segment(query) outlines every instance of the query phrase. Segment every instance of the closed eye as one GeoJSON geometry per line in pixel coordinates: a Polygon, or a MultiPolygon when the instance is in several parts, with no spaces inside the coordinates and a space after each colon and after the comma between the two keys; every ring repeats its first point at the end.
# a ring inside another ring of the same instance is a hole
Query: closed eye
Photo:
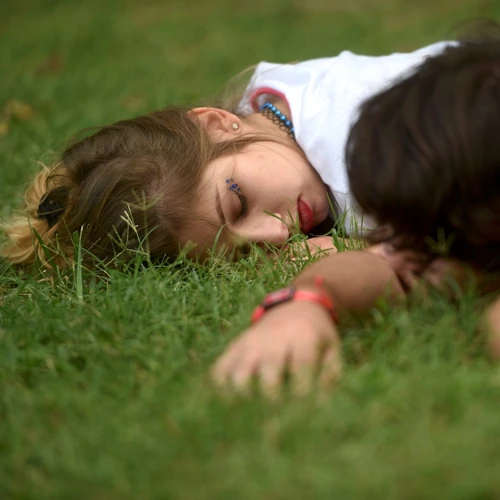
{"type": "Polygon", "coordinates": [[[241,218],[248,214],[248,200],[246,196],[241,193],[241,191],[234,190],[230,191],[232,192],[237,196],[240,201],[241,205],[241,210],[239,216],[238,214],[238,218],[241,218]]]}

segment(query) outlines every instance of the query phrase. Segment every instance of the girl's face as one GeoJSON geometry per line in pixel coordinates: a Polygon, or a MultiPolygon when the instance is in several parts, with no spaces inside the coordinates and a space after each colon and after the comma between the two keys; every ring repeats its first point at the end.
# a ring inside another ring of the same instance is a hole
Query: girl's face
{"type": "Polygon", "coordinates": [[[292,147],[274,142],[258,142],[248,146],[239,153],[220,157],[209,164],[203,175],[199,195],[194,207],[195,217],[201,222],[191,224],[181,237],[181,242],[186,243],[190,240],[197,245],[197,249],[210,248],[221,227],[227,228],[230,232],[247,241],[261,243],[282,244],[287,240],[291,233],[300,231],[306,233],[326,219],[329,209],[329,204],[326,187],[317,173],[299,151],[292,147]]]}

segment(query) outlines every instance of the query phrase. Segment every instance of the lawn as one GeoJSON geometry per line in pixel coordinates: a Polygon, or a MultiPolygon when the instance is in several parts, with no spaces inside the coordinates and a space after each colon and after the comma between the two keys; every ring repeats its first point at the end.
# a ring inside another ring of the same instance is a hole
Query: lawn
{"type": "MultiPolygon", "coordinates": [[[[410,307],[384,308],[366,320],[344,328],[345,376],[337,387],[298,398],[285,392],[279,400],[270,402],[260,397],[221,397],[210,384],[207,370],[231,338],[247,325],[250,312],[265,292],[284,284],[304,264],[283,262],[278,267],[254,255],[235,264],[216,259],[204,267],[183,262],[157,269],[119,271],[108,268],[92,272],[76,267],[47,280],[37,273],[26,274],[0,263],[0,499],[339,499],[500,499],[500,369],[488,363],[477,327],[482,304],[467,292],[453,306],[440,296],[417,300],[410,307]]],[[[369,55],[408,50],[448,37],[455,23],[470,17],[500,17],[498,0],[349,0],[257,0],[242,2],[225,0],[101,1],[4,0],[0,6],[0,200],[0,217],[6,217],[20,204],[22,189],[40,163],[51,164],[70,136],[82,129],[173,104],[207,104],[231,76],[263,59],[286,62],[335,54],[346,48],[369,55]]]]}

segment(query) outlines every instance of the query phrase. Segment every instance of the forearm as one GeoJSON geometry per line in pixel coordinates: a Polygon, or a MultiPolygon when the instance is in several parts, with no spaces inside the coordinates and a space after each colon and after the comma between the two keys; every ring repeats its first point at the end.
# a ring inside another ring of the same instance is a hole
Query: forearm
{"type": "Polygon", "coordinates": [[[405,292],[394,270],[384,258],[366,251],[349,251],[325,257],[308,267],[292,283],[298,288],[310,288],[315,286],[315,280],[320,276],[323,280],[323,286],[325,291],[334,302],[339,310],[345,310],[353,312],[365,312],[374,307],[379,299],[384,298],[388,300],[393,300],[404,295],[405,292]]]}

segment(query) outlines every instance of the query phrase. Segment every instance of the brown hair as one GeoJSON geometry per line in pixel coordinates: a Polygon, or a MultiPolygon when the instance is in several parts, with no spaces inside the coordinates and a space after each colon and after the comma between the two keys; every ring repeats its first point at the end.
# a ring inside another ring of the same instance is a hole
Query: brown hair
{"type": "Polygon", "coordinates": [[[254,137],[242,137],[229,142],[214,143],[201,125],[187,113],[188,109],[170,108],[104,126],[92,135],[72,144],[63,152],[60,162],[38,174],[26,192],[24,212],[2,227],[10,240],[1,253],[12,263],[27,265],[39,260],[46,266],[63,266],[74,257],[73,234],[80,230],[83,247],[99,260],[109,260],[125,248],[132,252],[143,246],[152,259],[171,258],[176,256],[181,248],[177,234],[192,218],[189,205],[197,191],[204,168],[211,161],[220,156],[237,152],[258,138],[254,137]]]}
{"type": "Polygon", "coordinates": [[[352,128],[346,148],[346,157],[352,193],[363,211],[373,216],[381,227],[368,237],[373,242],[390,241],[400,247],[416,247],[431,253],[437,251],[429,242],[444,237],[449,243],[449,255],[485,269],[500,269],[500,40],[464,43],[446,48],[443,53],[427,60],[412,74],[390,88],[371,98],[362,106],[358,120],[352,128]]]}

